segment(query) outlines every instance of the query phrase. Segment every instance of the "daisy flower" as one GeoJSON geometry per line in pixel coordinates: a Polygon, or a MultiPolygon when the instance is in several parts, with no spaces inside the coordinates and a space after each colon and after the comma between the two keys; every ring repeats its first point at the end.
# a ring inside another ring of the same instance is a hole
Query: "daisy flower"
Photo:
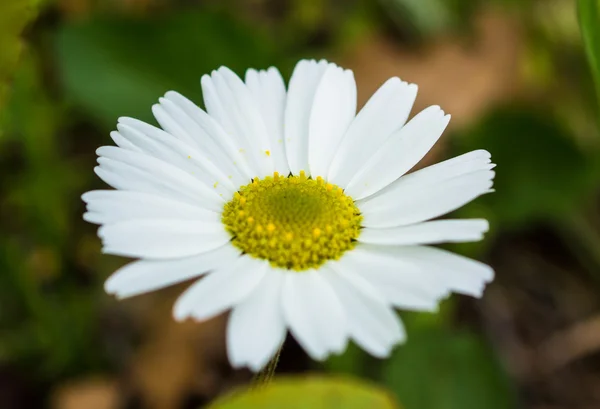
{"type": "Polygon", "coordinates": [[[96,174],[115,190],[90,191],[82,196],[88,207],[83,219],[101,226],[98,232],[105,253],[140,259],[120,268],[105,282],[106,291],[122,299],[200,277],[179,298],[174,307],[175,319],[207,320],[228,310],[227,351],[231,365],[260,371],[277,352],[289,331],[312,358],[322,360],[332,353],[342,353],[350,339],[375,357],[385,357],[407,337],[394,308],[435,312],[438,302],[453,292],[480,298],[486,283],[493,279],[493,270],[485,264],[428,245],[440,243],[478,241],[489,228],[486,220],[433,220],[490,191],[494,174],[488,151],[474,151],[407,174],[435,144],[451,119],[437,106],[430,106],[407,122],[418,88],[395,77],[384,83],[357,114],[356,85],[352,72],[327,61],[302,60],[296,65],[287,88],[277,69],[247,70],[244,81],[225,66],[201,78],[205,111],[177,92],[170,91],[151,108],[161,128],[123,116],[111,136],[117,146],[99,147],[96,174]]]}

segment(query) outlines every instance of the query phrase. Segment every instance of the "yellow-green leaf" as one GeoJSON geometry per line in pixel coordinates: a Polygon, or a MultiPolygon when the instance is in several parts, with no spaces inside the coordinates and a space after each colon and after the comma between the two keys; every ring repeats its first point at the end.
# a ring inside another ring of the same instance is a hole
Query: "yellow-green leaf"
{"type": "Polygon", "coordinates": [[[598,97],[600,97],[600,11],[599,0],[578,0],[578,12],[580,25],[584,44],[596,86],[598,97]]]}
{"type": "Polygon", "coordinates": [[[200,88],[200,77],[224,64],[241,75],[247,67],[265,68],[276,63],[274,47],[268,37],[259,29],[222,13],[215,13],[204,10],[190,11],[174,10],[143,19],[131,16],[104,16],[63,25],[56,36],[56,55],[58,72],[63,82],[66,96],[111,130],[118,116],[129,116],[150,122],[154,121],[150,108],[166,91],[175,90],[197,102],[201,101],[200,88]]]}
{"type": "Polygon", "coordinates": [[[266,386],[239,392],[215,402],[209,409],[336,409],[399,409],[392,398],[385,390],[357,380],[341,377],[310,376],[312,377],[301,377],[277,379],[272,383],[266,386]]]}
{"type": "Polygon", "coordinates": [[[578,16],[583,38],[590,63],[595,75],[600,69],[600,14],[600,8],[598,0],[578,0],[578,16]]]}
{"type": "Polygon", "coordinates": [[[20,36],[27,23],[34,17],[37,0],[2,0],[0,3],[0,109],[4,104],[12,76],[22,50],[22,42],[20,36]]]}

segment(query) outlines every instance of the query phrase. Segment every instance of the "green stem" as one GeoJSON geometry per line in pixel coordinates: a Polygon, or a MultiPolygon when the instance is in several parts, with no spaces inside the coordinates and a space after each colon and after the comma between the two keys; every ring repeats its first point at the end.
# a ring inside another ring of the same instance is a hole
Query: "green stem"
{"type": "Polygon", "coordinates": [[[274,376],[279,359],[282,351],[283,345],[281,345],[274,356],[269,362],[265,368],[254,377],[252,383],[254,387],[260,387],[265,386],[271,382],[274,376]]]}

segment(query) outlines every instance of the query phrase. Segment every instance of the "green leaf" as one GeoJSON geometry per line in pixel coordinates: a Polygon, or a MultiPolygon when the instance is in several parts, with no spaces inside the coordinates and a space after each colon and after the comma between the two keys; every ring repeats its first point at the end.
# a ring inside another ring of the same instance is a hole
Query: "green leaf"
{"type": "Polygon", "coordinates": [[[355,375],[359,375],[363,373],[366,365],[370,357],[359,347],[353,343],[349,343],[349,344],[345,351],[340,355],[331,355],[325,363],[327,370],[334,373],[355,375]]]}
{"type": "Polygon", "coordinates": [[[142,19],[131,17],[119,17],[63,26],[56,39],[58,69],[69,97],[101,122],[104,126],[112,128],[119,116],[130,116],[148,121],[152,120],[151,107],[166,91],[175,90],[198,102],[200,101],[200,77],[224,64],[241,75],[247,67],[265,68],[276,62],[273,45],[260,29],[248,26],[219,14],[187,11],[142,19]]]}
{"type": "Polygon", "coordinates": [[[578,0],[578,9],[579,21],[584,44],[589,62],[596,85],[597,96],[600,98],[600,9],[598,0],[578,0]]]}
{"type": "Polygon", "coordinates": [[[406,409],[505,409],[514,407],[508,383],[493,354],[480,339],[469,333],[457,333],[434,327],[422,328],[418,331],[409,331],[410,337],[406,344],[397,348],[390,359],[385,362],[383,372],[384,383],[395,393],[406,409]]]}
{"type": "Polygon", "coordinates": [[[0,108],[3,107],[14,71],[16,68],[23,46],[20,36],[27,23],[31,21],[35,15],[35,7],[38,0],[4,0],[0,2],[0,108]]]}
{"type": "Polygon", "coordinates": [[[275,379],[272,383],[266,386],[247,390],[222,399],[209,406],[209,409],[344,409],[399,409],[386,391],[360,381],[348,378],[313,376],[311,377],[275,379]]]}
{"type": "Polygon", "coordinates": [[[575,143],[570,133],[547,112],[539,111],[523,106],[512,106],[496,110],[482,119],[480,123],[464,134],[456,136],[453,141],[456,145],[454,155],[477,149],[486,149],[491,152],[493,162],[498,164],[494,186],[497,192],[482,197],[470,205],[459,211],[460,216],[473,216],[489,218],[492,225],[501,224],[505,227],[520,226],[536,220],[561,220],[570,212],[579,211],[579,207],[590,193],[595,185],[594,157],[583,153],[575,143]]]}

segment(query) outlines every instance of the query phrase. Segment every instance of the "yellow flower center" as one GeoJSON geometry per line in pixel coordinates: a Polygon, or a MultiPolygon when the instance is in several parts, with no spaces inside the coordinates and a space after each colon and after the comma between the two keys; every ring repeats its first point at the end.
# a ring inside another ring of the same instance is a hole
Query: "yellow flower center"
{"type": "Polygon", "coordinates": [[[254,179],[252,183],[241,187],[232,200],[225,204],[221,220],[232,237],[232,243],[246,253],[254,257],[269,260],[273,266],[299,271],[317,267],[329,260],[338,259],[345,252],[354,247],[359,234],[362,217],[352,198],[346,196],[341,188],[325,182],[320,176],[315,179],[307,178],[303,171],[299,176],[282,177],[276,171],[272,177],[267,177],[262,180],[254,179]]]}

